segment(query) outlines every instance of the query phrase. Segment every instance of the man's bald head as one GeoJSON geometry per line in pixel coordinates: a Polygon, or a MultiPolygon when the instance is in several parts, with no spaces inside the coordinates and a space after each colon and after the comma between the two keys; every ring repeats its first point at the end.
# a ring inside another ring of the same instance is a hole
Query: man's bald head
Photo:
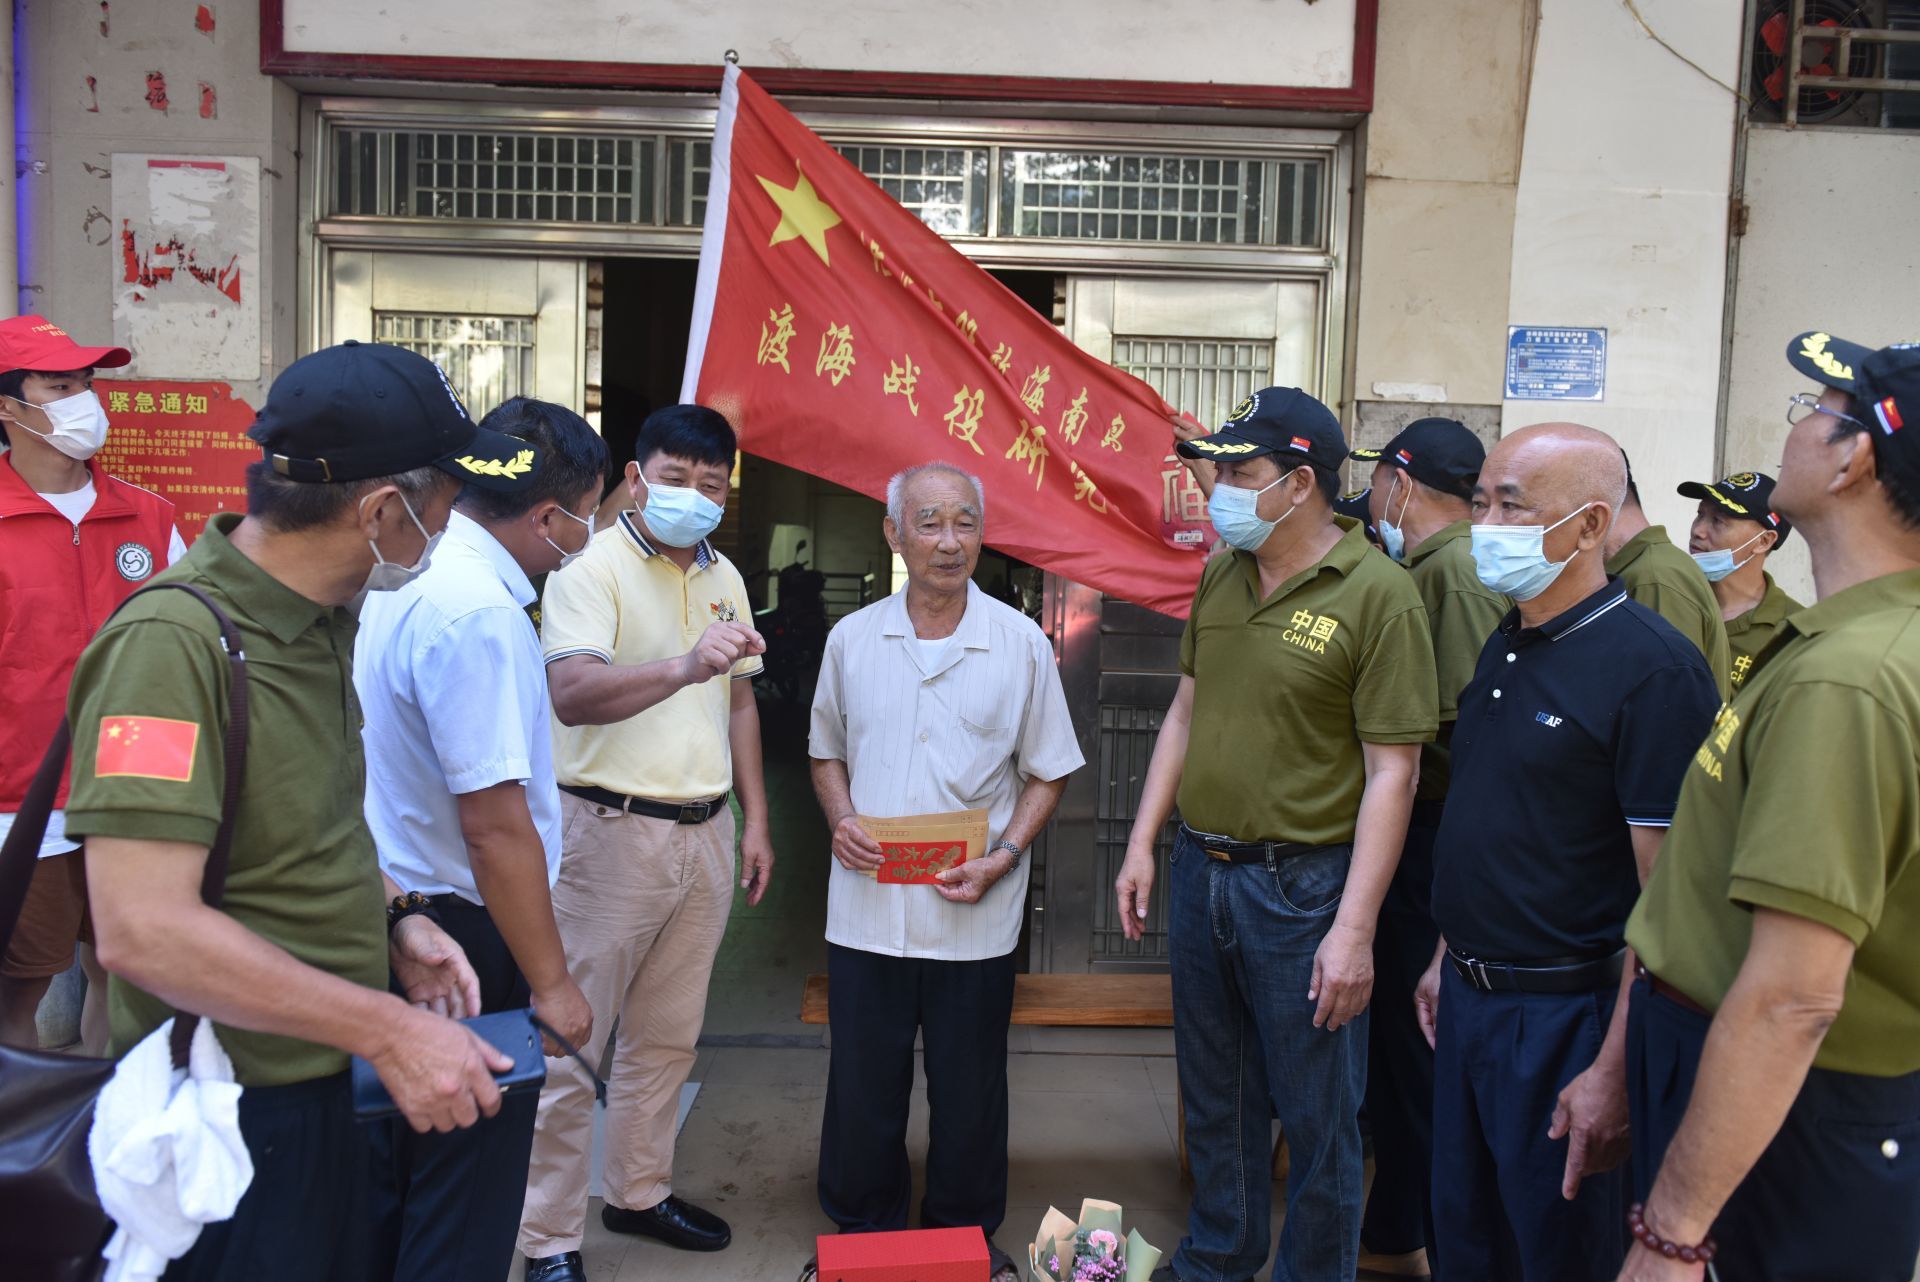
{"type": "Polygon", "coordinates": [[[1550,522],[1588,504],[1605,504],[1610,515],[1619,512],[1627,493],[1627,471],[1619,444],[1603,431],[1573,423],[1547,423],[1522,428],[1502,438],[1487,457],[1480,477],[1482,491],[1520,494],[1530,507],[1550,522]]]}

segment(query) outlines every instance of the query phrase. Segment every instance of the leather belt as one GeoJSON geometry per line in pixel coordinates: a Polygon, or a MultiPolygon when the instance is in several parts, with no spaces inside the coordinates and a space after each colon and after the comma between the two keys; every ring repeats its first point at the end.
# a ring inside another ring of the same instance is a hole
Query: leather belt
{"type": "Polygon", "coordinates": [[[1476,989],[1487,992],[1506,991],[1548,994],[1565,994],[1590,992],[1618,984],[1624,968],[1625,948],[1609,956],[1598,958],[1560,958],[1522,963],[1491,962],[1472,958],[1449,948],[1449,959],[1460,978],[1476,989]]]}
{"type": "Polygon", "coordinates": [[[1245,842],[1196,830],[1183,823],[1182,831],[1201,848],[1210,859],[1231,863],[1265,863],[1294,857],[1321,848],[1307,844],[1286,842],[1245,842]]]}
{"type": "Polygon", "coordinates": [[[1686,1010],[1712,1019],[1712,1012],[1680,990],[1652,973],[1643,965],[1637,965],[1638,976],[1647,980],[1651,989],[1663,997],[1686,1010]]]}
{"type": "Polygon", "coordinates": [[[726,809],[728,792],[710,800],[680,803],[656,801],[632,796],[593,786],[560,785],[560,790],[589,802],[619,810],[624,813],[668,820],[683,825],[696,825],[707,822],[712,816],[726,809]]]}

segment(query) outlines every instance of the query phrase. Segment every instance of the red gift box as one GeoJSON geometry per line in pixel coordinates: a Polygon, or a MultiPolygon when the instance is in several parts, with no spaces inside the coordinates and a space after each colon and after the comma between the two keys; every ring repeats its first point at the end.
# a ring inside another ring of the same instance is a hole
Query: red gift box
{"type": "Polygon", "coordinates": [[[989,1256],[985,1237],[979,1226],[898,1232],[824,1235],[817,1238],[819,1282],[989,1282],[989,1256]]]}

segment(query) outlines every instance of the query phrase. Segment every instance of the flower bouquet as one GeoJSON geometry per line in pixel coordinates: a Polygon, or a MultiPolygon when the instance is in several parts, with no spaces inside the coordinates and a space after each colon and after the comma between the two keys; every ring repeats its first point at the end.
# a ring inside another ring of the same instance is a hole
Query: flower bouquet
{"type": "Polygon", "coordinates": [[[1122,1235],[1122,1208],[1113,1202],[1085,1199],[1077,1222],[1055,1208],[1050,1208],[1030,1249],[1027,1282],[1148,1282],[1163,1253],[1146,1242],[1136,1230],[1122,1235]]]}

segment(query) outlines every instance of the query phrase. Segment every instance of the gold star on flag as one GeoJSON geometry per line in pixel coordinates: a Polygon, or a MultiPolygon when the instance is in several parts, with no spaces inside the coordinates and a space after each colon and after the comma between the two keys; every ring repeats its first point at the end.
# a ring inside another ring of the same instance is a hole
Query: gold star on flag
{"type": "Polygon", "coordinates": [[[770,248],[795,238],[804,239],[824,264],[830,265],[825,233],[842,222],[841,217],[818,196],[796,161],[796,180],[792,188],[782,187],[766,178],[756,175],[757,180],[779,209],[782,216],[769,243],[770,248]]]}
{"type": "Polygon", "coordinates": [[[108,728],[107,734],[111,738],[119,738],[122,733],[122,728],[118,725],[113,725],[108,728]]]}

